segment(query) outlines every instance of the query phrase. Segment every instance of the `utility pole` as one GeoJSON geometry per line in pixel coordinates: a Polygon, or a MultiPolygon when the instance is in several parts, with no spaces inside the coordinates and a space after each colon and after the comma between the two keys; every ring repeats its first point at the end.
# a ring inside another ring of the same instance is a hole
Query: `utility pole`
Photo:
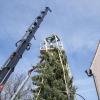
{"type": "Polygon", "coordinates": [[[19,61],[22,57],[24,52],[26,51],[24,50],[29,50],[31,45],[30,41],[31,41],[34,36],[34,38],[35,40],[34,34],[35,36],[35,34],[38,29],[44,18],[47,14],[48,11],[52,12],[51,11],[49,7],[46,7],[45,10],[44,9],[41,13],[30,26],[26,32],[22,39],[17,42],[16,45],[17,48],[15,52],[13,52],[6,62],[4,64],[2,68],[1,70],[0,68],[0,92],[1,92],[4,86],[4,85],[7,81],[12,73],[13,72],[14,72],[15,67],[19,61]]]}

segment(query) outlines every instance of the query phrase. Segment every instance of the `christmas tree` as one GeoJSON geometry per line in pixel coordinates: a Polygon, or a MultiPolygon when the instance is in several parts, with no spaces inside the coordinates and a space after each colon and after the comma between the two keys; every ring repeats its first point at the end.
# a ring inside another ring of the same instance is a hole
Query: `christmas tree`
{"type": "Polygon", "coordinates": [[[65,52],[61,43],[60,40],[57,35],[52,35],[49,37],[45,38],[42,48],[40,50],[40,62],[36,65],[37,69],[36,70],[37,74],[36,75],[32,77],[33,83],[35,86],[36,84],[36,88],[33,90],[34,100],[74,100],[75,94],[75,87],[73,85],[73,79],[71,75],[65,52]]]}

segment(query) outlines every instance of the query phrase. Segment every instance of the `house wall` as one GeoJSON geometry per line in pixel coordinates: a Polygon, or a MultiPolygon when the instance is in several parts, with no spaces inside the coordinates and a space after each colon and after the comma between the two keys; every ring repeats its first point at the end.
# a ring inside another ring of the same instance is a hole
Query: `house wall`
{"type": "Polygon", "coordinates": [[[100,42],[99,44],[95,55],[90,69],[91,69],[95,79],[96,85],[98,92],[100,98],[100,42]]]}

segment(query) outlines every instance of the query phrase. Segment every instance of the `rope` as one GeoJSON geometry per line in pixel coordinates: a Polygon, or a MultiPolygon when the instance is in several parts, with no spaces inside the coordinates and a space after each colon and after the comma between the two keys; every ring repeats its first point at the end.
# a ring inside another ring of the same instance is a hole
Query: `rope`
{"type": "MultiPolygon", "coordinates": [[[[63,66],[63,61],[61,57],[62,53],[59,47],[59,44],[58,44],[56,36],[55,36],[57,47],[58,45],[58,52],[60,60],[62,67],[63,71],[63,75],[65,83],[66,91],[68,96],[68,100],[70,100],[69,96],[69,92],[68,89],[69,91],[67,84],[66,78],[64,64],[63,66]]],[[[48,51],[48,49],[46,40],[44,40],[45,42],[45,47],[47,53],[48,51]]],[[[37,100],[40,94],[41,90],[41,87],[39,91],[40,92],[38,92],[36,100],[37,100]]],[[[42,78],[42,83],[43,85],[43,81],[44,81],[42,78]]]]}
{"type": "Polygon", "coordinates": [[[57,47],[58,45],[58,52],[60,60],[62,67],[63,71],[63,75],[65,84],[66,90],[68,96],[68,100],[70,99],[69,97],[69,93],[68,89],[69,91],[67,84],[65,72],[65,70],[62,59],[61,57],[62,53],[59,47],[59,44],[58,44],[56,36],[55,36],[57,47]]]}
{"type": "MultiPolygon", "coordinates": [[[[40,89],[37,95],[36,100],[38,100],[39,95],[40,95],[41,90],[41,86],[40,89]]],[[[48,49],[47,46],[46,40],[44,40],[45,43],[46,53],[48,49]]],[[[44,81],[44,80],[42,77],[42,85],[44,81]]]]}
{"type": "MultiPolygon", "coordinates": [[[[48,49],[46,40],[44,40],[45,44],[46,53],[47,51],[48,53],[48,49]]],[[[40,96],[41,89],[41,87],[37,95],[36,100],[38,100],[39,94],[40,96]]],[[[42,77],[42,85],[44,81],[44,80],[42,77]]],[[[46,66],[45,65],[45,67],[46,67],[46,66]]]]}
{"type": "MultiPolygon", "coordinates": [[[[39,95],[40,95],[41,90],[41,86],[40,89],[37,95],[36,100],[38,100],[39,95]]],[[[44,81],[44,80],[42,77],[42,85],[44,81]]]]}

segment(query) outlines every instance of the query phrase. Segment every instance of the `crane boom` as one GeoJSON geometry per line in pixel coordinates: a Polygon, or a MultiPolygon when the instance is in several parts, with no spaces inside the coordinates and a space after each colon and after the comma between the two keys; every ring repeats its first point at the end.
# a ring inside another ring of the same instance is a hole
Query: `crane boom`
{"type": "MultiPolygon", "coordinates": [[[[30,42],[31,41],[33,37],[36,38],[34,36],[35,34],[35,33],[38,29],[44,18],[47,14],[48,11],[52,12],[51,11],[49,7],[46,7],[44,11],[42,11],[40,16],[38,16],[35,20],[30,26],[21,40],[16,43],[17,48],[15,52],[13,52],[6,62],[4,64],[2,68],[1,70],[0,68],[0,87],[3,87],[6,82],[7,81],[9,77],[12,73],[14,71],[15,67],[19,61],[22,57],[22,56],[25,51],[25,50],[29,50],[31,45],[30,42]]],[[[0,90],[1,92],[2,90],[3,89],[0,90]]]]}

